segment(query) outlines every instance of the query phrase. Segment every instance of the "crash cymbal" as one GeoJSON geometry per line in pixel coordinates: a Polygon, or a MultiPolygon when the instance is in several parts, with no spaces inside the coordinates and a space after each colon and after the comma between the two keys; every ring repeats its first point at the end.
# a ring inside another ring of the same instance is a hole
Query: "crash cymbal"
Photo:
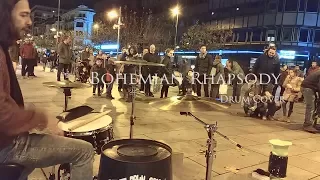
{"type": "Polygon", "coordinates": [[[114,61],[115,64],[121,64],[132,65],[147,66],[164,66],[164,64],[156,63],[148,62],[144,60],[129,60],[127,61],[114,61]]]}
{"type": "Polygon", "coordinates": [[[48,87],[63,88],[77,89],[86,88],[90,87],[90,85],[82,83],[77,82],[65,81],[55,81],[51,82],[44,82],[43,85],[48,87]]]}
{"type": "Polygon", "coordinates": [[[222,111],[227,109],[230,107],[226,104],[223,104],[213,100],[198,97],[190,95],[186,95],[188,96],[176,96],[166,99],[149,103],[151,107],[162,110],[166,111],[185,112],[198,112],[217,111],[222,111]]]}

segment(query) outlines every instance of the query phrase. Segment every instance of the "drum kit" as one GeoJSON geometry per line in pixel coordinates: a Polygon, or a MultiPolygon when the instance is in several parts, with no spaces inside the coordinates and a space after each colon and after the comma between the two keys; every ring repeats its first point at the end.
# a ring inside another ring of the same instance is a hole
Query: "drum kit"
{"type": "MultiPolygon", "coordinates": [[[[103,110],[98,114],[92,112],[88,114],[71,121],[66,122],[60,121],[57,126],[65,132],[65,136],[70,138],[81,139],[90,142],[96,150],[97,154],[101,155],[98,179],[103,180],[115,179],[117,180],[140,179],[151,179],[156,180],[161,179],[172,180],[172,168],[171,163],[172,153],[172,149],[167,145],[156,141],[140,139],[133,139],[133,127],[135,118],[135,102],[136,86],[132,86],[132,106],[130,118],[130,139],[117,140],[113,141],[113,137],[112,118],[107,115],[110,111],[103,112],[103,110]]],[[[216,133],[229,141],[239,148],[242,148],[242,146],[218,131],[217,123],[213,124],[208,124],[192,114],[193,112],[224,111],[229,108],[229,105],[213,101],[209,99],[196,97],[192,95],[192,89],[188,89],[186,96],[177,96],[162,100],[149,103],[151,107],[165,111],[171,111],[178,112],[182,115],[190,116],[203,125],[208,135],[207,148],[205,155],[206,159],[206,180],[211,180],[212,165],[215,154],[216,141],[213,135],[216,133]]],[[[141,66],[163,66],[156,63],[152,63],[140,61],[113,61],[117,64],[132,65],[139,65],[139,74],[141,78],[141,66]]],[[[75,83],[48,83],[44,85],[51,86],[65,89],[69,89],[71,95],[70,89],[77,88],[82,88],[86,86],[75,83]]],[[[59,167],[59,180],[64,179],[68,179],[70,172],[70,166],[65,164],[59,167]]],[[[67,100],[64,109],[65,113],[72,113],[72,110],[67,111],[67,100]]],[[[54,180],[54,173],[51,173],[50,176],[49,180],[54,180]]]]}

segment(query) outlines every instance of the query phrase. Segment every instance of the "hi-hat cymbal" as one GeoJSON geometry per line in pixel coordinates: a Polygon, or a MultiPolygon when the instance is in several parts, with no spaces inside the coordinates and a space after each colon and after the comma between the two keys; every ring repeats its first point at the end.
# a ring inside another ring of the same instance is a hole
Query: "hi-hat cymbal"
{"type": "Polygon", "coordinates": [[[77,89],[86,88],[90,87],[90,85],[82,83],[76,82],[72,82],[67,80],[65,81],[58,81],[48,82],[44,82],[43,85],[48,87],[63,88],[77,89]]]}
{"type": "Polygon", "coordinates": [[[223,104],[216,101],[211,100],[207,99],[203,99],[195,96],[189,95],[185,96],[176,96],[166,99],[149,103],[151,107],[166,111],[185,112],[197,112],[218,111],[222,111],[227,109],[230,107],[226,104],[223,104]]]}
{"type": "Polygon", "coordinates": [[[129,60],[127,61],[114,61],[115,64],[121,64],[132,65],[147,66],[164,66],[164,64],[156,63],[148,62],[144,60],[129,60]]]}

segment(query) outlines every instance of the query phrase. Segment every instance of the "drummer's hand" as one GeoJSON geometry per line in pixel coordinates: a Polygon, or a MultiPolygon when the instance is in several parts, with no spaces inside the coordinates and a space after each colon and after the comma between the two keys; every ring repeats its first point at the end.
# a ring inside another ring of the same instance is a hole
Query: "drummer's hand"
{"type": "Polygon", "coordinates": [[[52,127],[49,127],[48,129],[48,133],[54,135],[60,136],[64,136],[64,131],[63,131],[59,128],[56,126],[52,127]]]}

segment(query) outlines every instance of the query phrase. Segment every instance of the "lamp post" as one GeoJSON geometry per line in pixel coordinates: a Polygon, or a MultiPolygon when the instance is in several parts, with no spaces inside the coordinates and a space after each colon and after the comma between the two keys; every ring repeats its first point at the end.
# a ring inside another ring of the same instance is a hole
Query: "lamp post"
{"type": "Polygon", "coordinates": [[[171,11],[174,17],[175,15],[176,19],[175,28],[175,34],[174,45],[175,49],[177,47],[177,43],[178,29],[179,18],[180,10],[179,6],[177,5],[175,8],[171,9],[171,11]]]}
{"type": "Polygon", "coordinates": [[[118,17],[117,25],[116,23],[113,27],[113,28],[118,30],[117,39],[117,46],[118,44],[117,51],[117,56],[119,52],[120,42],[120,31],[122,23],[121,20],[121,12],[122,10],[120,6],[119,11],[120,12],[114,11],[116,10],[111,11],[108,13],[108,17],[111,19],[117,18],[118,17]]]}
{"type": "Polygon", "coordinates": [[[58,26],[57,24],[58,28],[57,26],[56,37],[57,37],[56,42],[56,51],[58,51],[58,46],[59,40],[58,36],[59,38],[60,26],[60,12],[61,0],[58,0],[58,26]]]}

